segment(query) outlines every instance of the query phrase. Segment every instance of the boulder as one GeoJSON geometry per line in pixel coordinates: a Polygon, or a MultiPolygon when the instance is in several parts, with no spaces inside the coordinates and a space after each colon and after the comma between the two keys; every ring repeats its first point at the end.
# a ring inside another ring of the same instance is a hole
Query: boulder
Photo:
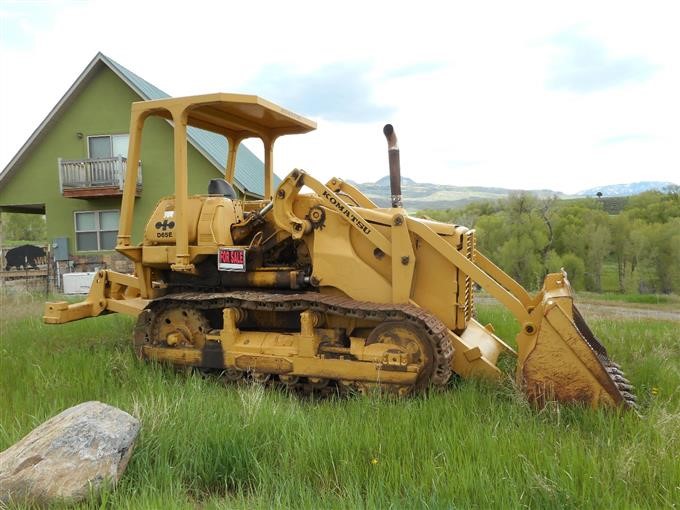
{"type": "Polygon", "coordinates": [[[112,406],[94,400],[72,407],[53,417],[35,429],[21,440],[0,454],[0,507],[7,503],[33,503],[42,504],[79,502],[92,494],[97,494],[103,485],[114,486],[123,473],[130,458],[140,426],[139,421],[127,413],[112,406]]]}

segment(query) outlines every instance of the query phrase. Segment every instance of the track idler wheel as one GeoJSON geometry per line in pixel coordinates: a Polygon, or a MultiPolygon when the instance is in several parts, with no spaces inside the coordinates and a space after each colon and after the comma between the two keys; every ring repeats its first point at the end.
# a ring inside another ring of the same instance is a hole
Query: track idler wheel
{"type": "Polygon", "coordinates": [[[181,346],[192,347],[198,349],[202,349],[205,344],[205,335],[209,329],[209,324],[205,316],[200,311],[187,307],[178,306],[166,308],[157,313],[151,325],[151,336],[153,344],[167,345],[168,347],[181,346]]]}
{"type": "Polygon", "coordinates": [[[207,318],[199,311],[188,307],[180,306],[171,306],[159,310],[145,309],[139,316],[135,327],[133,344],[135,352],[140,359],[145,359],[144,346],[150,346],[171,349],[175,347],[190,347],[202,350],[206,342],[205,337],[210,328],[207,318]]]}

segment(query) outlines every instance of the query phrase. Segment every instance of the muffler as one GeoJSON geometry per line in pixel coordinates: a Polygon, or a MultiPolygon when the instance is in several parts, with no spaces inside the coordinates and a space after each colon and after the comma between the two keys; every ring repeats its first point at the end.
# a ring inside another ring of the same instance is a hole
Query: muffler
{"type": "Polygon", "coordinates": [[[388,152],[390,176],[391,202],[391,208],[402,208],[402,202],[401,180],[400,169],[400,157],[397,138],[392,125],[387,123],[383,128],[383,132],[386,137],[388,145],[388,152]]]}

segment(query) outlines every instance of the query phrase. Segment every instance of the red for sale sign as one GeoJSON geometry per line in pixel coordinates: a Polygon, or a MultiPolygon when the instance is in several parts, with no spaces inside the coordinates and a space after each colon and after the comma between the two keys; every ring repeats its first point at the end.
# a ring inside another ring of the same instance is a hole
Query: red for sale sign
{"type": "Polygon", "coordinates": [[[245,249],[239,248],[234,248],[218,247],[218,270],[223,271],[246,271],[246,256],[245,249]]]}

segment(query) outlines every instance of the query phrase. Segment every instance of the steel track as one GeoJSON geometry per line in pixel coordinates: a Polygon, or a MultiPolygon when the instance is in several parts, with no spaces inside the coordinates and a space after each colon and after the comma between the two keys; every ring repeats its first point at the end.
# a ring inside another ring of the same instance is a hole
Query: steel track
{"type": "MultiPolygon", "coordinates": [[[[354,300],[343,297],[325,295],[313,292],[293,293],[280,293],[249,291],[232,291],[215,293],[193,292],[174,293],[155,299],[145,308],[148,312],[141,315],[137,326],[138,334],[154,322],[155,316],[170,307],[186,307],[196,310],[220,310],[224,308],[241,308],[245,310],[252,310],[276,312],[301,312],[308,310],[336,316],[370,320],[379,323],[386,321],[406,321],[421,328],[425,333],[433,355],[432,371],[426,381],[419,381],[418,387],[430,385],[442,386],[447,383],[452,373],[450,365],[454,350],[448,336],[448,330],[441,320],[421,308],[407,304],[384,304],[354,300]]],[[[348,374],[348,379],[337,381],[343,383],[353,382],[348,374]]],[[[146,337],[150,338],[151,332],[146,330],[146,337]]]]}

